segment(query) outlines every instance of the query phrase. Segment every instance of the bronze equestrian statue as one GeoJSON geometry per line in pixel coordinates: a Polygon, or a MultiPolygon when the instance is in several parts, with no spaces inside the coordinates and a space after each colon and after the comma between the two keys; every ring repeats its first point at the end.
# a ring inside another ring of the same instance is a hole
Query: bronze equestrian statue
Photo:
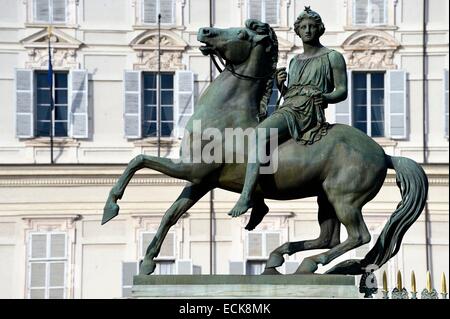
{"type": "MultiPolygon", "coordinates": [[[[398,252],[404,234],[420,215],[427,197],[428,181],[423,169],[415,162],[407,158],[387,156],[379,145],[363,132],[348,125],[326,123],[323,110],[329,103],[336,103],[346,98],[347,92],[345,62],[339,53],[321,46],[318,38],[323,34],[324,27],[318,14],[306,7],[297,20],[295,29],[302,39],[306,51],[291,61],[288,85],[282,84],[287,77],[284,69],[277,70],[278,44],[275,33],[269,25],[256,20],[247,20],[244,28],[201,28],[198,32],[198,40],[206,45],[199,49],[206,55],[215,55],[226,61],[226,66],[221,74],[210,84],[197,103],[195,111],[187,124],[180,151],[180,159],[193,152],[192,143],[186,143],[194,138],[194,122],[200,119],[203,126],[215,128],[223,133],[226,128],[278,128],[278,169],[271,174],[258,174],[258,167],[265,163],[229,163],[224,160],[210,162],[184,161],[176,162],[172,159],[143,155],[134,158],[111,190],[104,208],[102,225],[117,215],[119,210],[117,203],[135,172],[143,168],[153,169],[175,178],[190,181],[178,198],[166,212],[140,266],[140,275],[152,274],[156,266],[154,259],[158,254],[166,234],[182,215],[210,190],[217,188],[243,194],[229,215],[237,216],[252,208],[247,230],[253,230],[269,211],[263,199],[288,200],[317,196],[320,234],[316,239],[285,243],[272,252],[266,264],[265,274],[275,274],[284,261],[283,255],[311,249],[329,249],[324,252],[304,259],[295,273],[315,273],[319,264],[325,265],[345,253],[369,242],[371,238],[362,216],[362,207],[376,196],[383,184],[388,169],[394,169],[402,199],[386,224],[375,245],[363,260],[349,260],[339,263],[326,273],[362,275],[369,265],[381,266],[398,252]],[[275,78],[284,98],[284,103],[270,116],[266,118],[266,111],[275,78]],[[340,243],[340,224],[346,227],[348,238],[340,243]]],[[[222,156],[243,152],[226,143],[222,143],[222,156]]],[[[250,152],[261,152],[264,147],[253,146],[250,152]]],[[[201,140],[202,150],[210,141],[201,140]]],[[[246,159],[251,153],[244,149],[246,159]]]]}

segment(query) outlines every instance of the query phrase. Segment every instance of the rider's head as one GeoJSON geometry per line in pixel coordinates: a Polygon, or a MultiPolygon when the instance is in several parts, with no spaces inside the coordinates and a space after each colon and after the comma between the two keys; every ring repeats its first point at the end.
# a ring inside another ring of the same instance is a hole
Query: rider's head
{"type": "Polygon", "coordinates": [[[297,35],[303,39],[301,32],[301,26],[303,21],[306,20],[311,20],[315,22],[317,27],[318,27],[318,32],[317,36],[320,37],[325,31],[325,27],[319,14],[315,11],[311,10],[309,6],[305,6],[305,10],[301,12],[297,18],[297,19],[294,24],[294,30],[297,35]]]}

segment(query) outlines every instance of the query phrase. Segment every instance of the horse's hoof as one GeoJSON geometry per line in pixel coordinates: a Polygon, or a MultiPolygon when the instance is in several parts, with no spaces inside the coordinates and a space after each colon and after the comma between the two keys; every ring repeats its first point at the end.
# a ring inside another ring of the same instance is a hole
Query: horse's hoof
{"type": "Polygon", "coordinates": [[[154,271],[156,267],[156,263],[152,260],[142,260],[140,264],[139,275],[151,275],[154,271]]]}
{"type": "Polygon", "coordinates": [[[118,215],[120,207],[115,203],[110,201],[108,201],[105,205],[103,212],[102,225],[104,224],[113,218],[118,215]]]}
{"type": "Polygon", "coordinates": [[[265,268],[265,270],[260,274],[263,275],[283,275],[277,270],[275,269],[277,268],[265,268]]]}
{"type": "Polygon", "coordinates": [[[304,259],[296,271],[295,274],[313,274],[318,268],[317,263],[313,261],[308,259],[304,259]]]}
{"type": "Polygon", "coordinates": [[[271,253],[267,262],[266,263],[266,268],[273,268],[281,266],[284,262],[285,261],[284,257],[280,254],[276,253],[271,253]]]}

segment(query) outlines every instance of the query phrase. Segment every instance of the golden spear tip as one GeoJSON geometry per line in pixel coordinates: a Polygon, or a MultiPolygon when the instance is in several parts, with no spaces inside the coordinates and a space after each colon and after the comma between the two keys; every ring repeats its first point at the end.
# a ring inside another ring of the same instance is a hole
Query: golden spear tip
{"type": "Polygon", "coordinates": [[[401,272],[402,271],[398,270],[397,277],[397,288],[398,290],[402,290],[403,289],[402,278],[401,272]]]}
{"type": "Polygon", "coordinates": [[[445,274],[443,271],[441,278],[441,292],[442,294],[446,294],[447,293],[446,280],[445,274]]]}
{"type": "Polygon", "coordinates": [[[427,277],[426,288],[430,293],[432,290],[431,274],[430,271],[427,271],[427,277]]]}
{"type": "Polygon", "coordinates": [[[411,288],[412,292],[416,293],[417,292],[416,289],[416,280],[414,271],[412,271],[411,274],[411,288]]]}
{"type": "Polygon", "coordinates": [[[383,271],[382,281],[383,283],[383,291],[388,291],[387,284],[387,278],[386,271],[383,271]]]}

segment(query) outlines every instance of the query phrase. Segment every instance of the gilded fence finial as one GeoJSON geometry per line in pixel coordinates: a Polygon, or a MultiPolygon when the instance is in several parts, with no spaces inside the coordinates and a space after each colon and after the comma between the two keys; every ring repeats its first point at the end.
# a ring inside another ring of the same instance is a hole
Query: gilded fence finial
{"type": "Polygon", "coordinates": [[[447,298],[447,294],[446,279],[446,278],[444,271],[441,276],[441,295],[442,299],[446,299],[447,298]]]}
{"type": "Polygon", "coordinates": [[[416,281],[416,280],[414,271],[412,271],[411,274],[411,299],[417,299],[416,281]]]}
{"type": "Polygon", "coordinates": [[[381,298],[385,299],[389,299],[388,294],[387,278],[386,271],[383,271],[382,280],[383,289],[382,291],[383,297],[381,298]]]}
{"type": "Polygon", "coordinates": [[[392,299],[408,299],[408,294],[407,290],[403,287],[402,278],[402,276],[400,270],[398,270],[397,277],[397,287],[393,289],[392,293],[391,294],[392,299]]]}
{"type": "Polygon", "coordinates": [[[421,295],[421,299],[438,299],[438,294],[436,290],[432,288],[431,275],[430,271],[427,271],[426,288],[422,291],[421,295]]]}

